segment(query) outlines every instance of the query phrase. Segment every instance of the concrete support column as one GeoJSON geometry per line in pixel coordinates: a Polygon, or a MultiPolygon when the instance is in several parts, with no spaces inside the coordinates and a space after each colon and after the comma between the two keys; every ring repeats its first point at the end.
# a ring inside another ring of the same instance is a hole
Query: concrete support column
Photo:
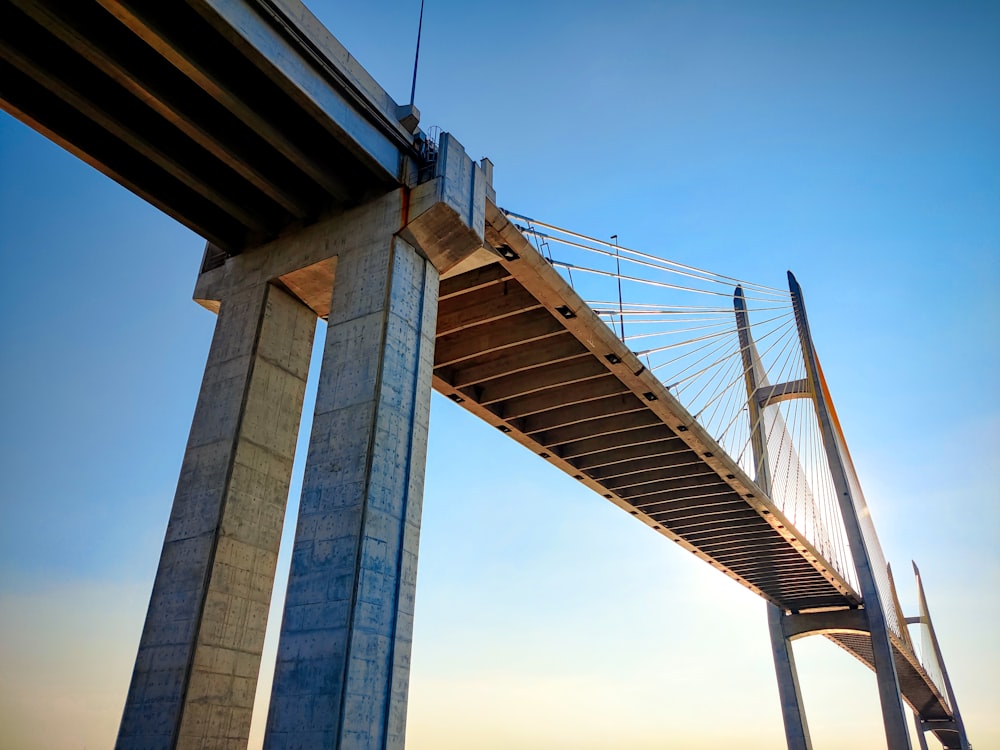
{"type": "Polygon", "coordinates": [[[928,750],[928,746],[925,734],[925,729],[918,713],[916,712],[912,712],[913,720],[916,734],[918,740],[919,750],[928,750]]]}
{"type": "Polygon", "coordinates": [[[793,654],[791,641],[785,636],[781,619],[786,616],[778,607],[768,602],[767,607],[769,631],[776,674],[788,750],[811,750],[812,747],[793,654]]]}
{"type": "Polygon", "coordinates": [[[188,442],[117,741],[120,750],[246,746],[277,556],[315,326],[316,314],[281,290],[267,283],[232,294],[223,299],[188,442]]]}
{"type": "Polygon", "coordinates": [[[356,247],[340,249],[283,619],[265,745],[271,750],[403,748],[417,560],[437,306],[438,274],[434,266],[393,233],[395,227],[357,240],[356,247]]]}

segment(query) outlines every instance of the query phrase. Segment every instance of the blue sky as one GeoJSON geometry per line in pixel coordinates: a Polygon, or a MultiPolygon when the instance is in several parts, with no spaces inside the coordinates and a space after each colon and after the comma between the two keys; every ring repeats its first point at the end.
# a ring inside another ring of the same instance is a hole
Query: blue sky
{"type": "MultiPolygon", "coordinates": [[[[996,622],[1000,614],[1000,499],[994,479],[1000,453],[1000,78],[1000,7],[994,3],[576,2],[481,4],[428,0],[417,92],[423,123],[452,131],[472,155],[492,158],[499,204],[553,223],[692,264],[779,287],[790,267],[804,286],[814,337],[906,610],[916,613],[908,560],[916,558],[970,734],[977,747],[999,747],[996,622]]],[[[204,243],[187,230],[8,116],[0,118],[0,242],[7,271],[0,280],[0,627],[0,745],[26,748],[107,746],[116,729],[214,319],[189,299],[204,243]]],[[[772,748],[782,736],[762,602],[445,400],[434,398],[422,541],[409,725],[409,748],[772,748]]],[[[873,676],[829,643],[815,638],[795,644],[816,750],[878,745],[881,733],[873,676]]],[[[397,101],[409,96],[417,2],[313,3],[309,6],[397,101]]]]}

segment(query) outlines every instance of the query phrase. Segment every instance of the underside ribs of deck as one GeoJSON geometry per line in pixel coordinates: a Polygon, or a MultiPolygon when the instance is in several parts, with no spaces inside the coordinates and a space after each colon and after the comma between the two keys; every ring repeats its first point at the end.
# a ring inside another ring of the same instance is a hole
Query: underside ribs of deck
{"type": "MultiPolygon", "coordinates": [[[[540,257],[530,257],[531,247],[519,246],[516,260],[501,259],[441,280],[434,379],[435,388],[638,518],[765,598],[794,611],[857,605],[856,597],[785,524],[778,513],[763,507],[759,489],[732,465],[698,442],[699,425],[677,427],[690,418],[604,325],[540,257]]],[[[504,240],[493,227],[486,227],[496,243],[504,240]]]]}

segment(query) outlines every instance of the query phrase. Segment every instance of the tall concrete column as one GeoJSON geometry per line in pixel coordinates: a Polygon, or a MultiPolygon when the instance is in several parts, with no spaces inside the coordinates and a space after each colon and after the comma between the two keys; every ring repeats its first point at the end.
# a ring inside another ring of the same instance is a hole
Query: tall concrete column
{"type": "Polygon", "coordinates": [[[781,620],[786,616],[778,606],[767,602],[768,624],[774,662],[779,691],[779,695],[788,750],[812,750],[811,740],[791,642],[784,634],[781,620]]]}
{"type": "Polygon", "coordinates": [[[315,327],[316,314],[283,291],[265,282],[223,298],[179,479],[116,746],[122,750],[246,746],[278,550],[315,327]]]}
{"type": "Polygon", "coordinates": [[[265,745],[269,750],[403,748],[416,573],[437,306],[438,271],[405,241],[392,235],[398,225],[339,251],[330,315],[281,632],[265,745]]]}

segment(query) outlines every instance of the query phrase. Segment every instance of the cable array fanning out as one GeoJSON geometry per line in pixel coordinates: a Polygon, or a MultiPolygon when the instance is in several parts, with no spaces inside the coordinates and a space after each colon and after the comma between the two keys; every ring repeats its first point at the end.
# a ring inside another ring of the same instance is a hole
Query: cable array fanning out
{"type": "Polygon", "coordinates": [[[806,373],[790,292],[665,259],[609,241],[595,239],[507,211],[509,217],[553,267],[557,268],[571,286],[753,480],[770,487],[766,495],[847,581],[856,587],[856,578],[812,400],[792,390],[787,398],[777,398],[757,409],[752,402],[767,387],[804,382],[806,373]],[[745,310],[746,345],[741,345],[736,296],[745,310]],[[755,451],[754,435],[764,436],[755,451]]]}
{"type": "MultiPolygon", "coordinates": [[[[673,261],[619,244],[617,234],[603,241],[505,210],[506,216],[591,309],[660,381],[677,402],[671,409],[682,407],[749,477],[791,525],[856,593],[862,591],[843,513],[849,517],[862,568],[870,564],[875,597],[880,601],[888,630],[911,654],[914,650],[889,569],[836,416],[831,429],[829,413],[834,410],[812,345],[798,284],[788,275],[793,292],[673,261]]],[[[944,696],[943,673],[932,648],[921,648],[927,675],[944,696]]]]}
{"type": "MultiPolygon", "coordinates": [[[[789,291],[724,275],[619,245],[617,235],[604,241],[510,212],[506,215],[597,314],[746,473],[839,574],[857,591],[858,580],[807,374],[793,300],[789,291]]],[[[910,637],[899,615],[892,578],[845,444],[840,451],[848,457],[847,475],[889,629],[902,642],[910,637]]],[[[940,669],[931,658],[926,666],[940,687],[940,669]]]]}

